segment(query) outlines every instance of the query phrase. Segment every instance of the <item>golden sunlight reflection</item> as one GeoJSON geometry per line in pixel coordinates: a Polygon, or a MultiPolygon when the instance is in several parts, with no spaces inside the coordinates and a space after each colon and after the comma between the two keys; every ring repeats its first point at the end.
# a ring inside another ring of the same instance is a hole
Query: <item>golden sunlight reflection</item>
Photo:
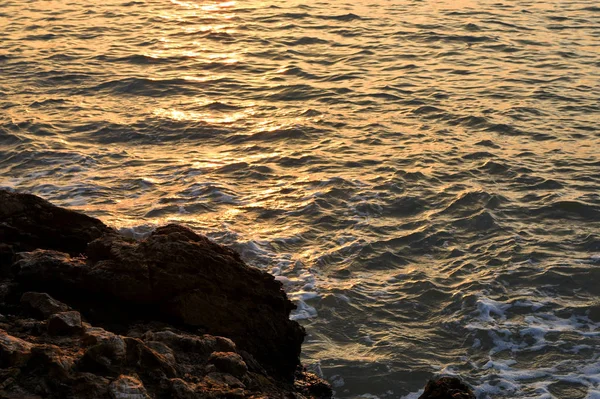
{"type": "Polygon", "coordinates": [[[204,11],[217,11],[226,8],[230,8],[235,6],[237,2],[233,1],[217,2],[211,4],[201,5],[189,1],[173,0],[169,0],[174,4],[182,7],[196,9],[200,9],[204,11]]]}
{"type": "Polygon", "coordinates": [[[153,112],[153,114],[160,117],[167,118],[178,121],[194,121],[203,122],[211,124],[230,124],[245,119],[254,114],[253,110],[249,109],[224,115],[215,113],[205,112],[189,111],[174,109],[157,108],[153,112]]]}
{"type": "MultiPolygon", "coordinates": [[[[471,363],[497,379],[493,369],[482,366],[505,356],[491,354],[489,332],[515,328],[512,362],[528,341],[515,326],[523,320],[525,297],[544,304],[557,289],[569,291],[562,304],[552,301],[541,308],[545,315],[564,304],[564,314],[586,317],[588,304],[570,305],[572,291],[591,304],[596,286],[585,277],[599,264],[598,123],[599,64],[597,10],[592,1],[388,0],[371,1],[173,0],[162,1],[0,0],[0,109],[0,188],[28,191],[96,217],[111,226],[143,236],[158,225],[181,223],[239,251],[243,259],[276,275],[299,307],[292,316],[311,328],[305,344],[307,359],[323,359],[323,375],[347,374],[344,397],[417,397],[411,387],[397,385],[402,378],[423,381],[427,363],[434,362],[437,371],[445,369],[450,342],[452,355],[482,353],[471,363]],[[518,311],[485,312],[511,296],[518,311]],[[361,390],[365,381],[384,386],[387,372],[394,381],[380,391],[361,390]],[[410,349],[420,345],[437,346],[430,354],[410,349]],[[474,325],[469,343],[463,344],[464,327],[474,325]],[[570,269],[578,279],[563,277],[570,269]]],[[[568,360],[566,346],[558,359],[580,363],[589,350],[568,360]]],[[[562,316],[548,332],[564,327],[562,316]]],[[[462,357],[453,370],[467,370],[462,357]]]]}

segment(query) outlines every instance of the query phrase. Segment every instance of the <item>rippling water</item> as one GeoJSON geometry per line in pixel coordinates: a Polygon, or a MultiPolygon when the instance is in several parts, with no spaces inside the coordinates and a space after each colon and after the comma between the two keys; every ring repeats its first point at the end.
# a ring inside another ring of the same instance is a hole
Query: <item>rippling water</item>
{"type": "Polygon", "coordinates": [[[0,186],[33,192],[59,204],[80,209],[134,235],[142,235],[158,223],[183,222],[240,251],[248,262],[276,273],[300,308],[293,316],[309,329],[303,360],[331,381],[339,398],[415,398],[426,379],[438,373],[459,374],[476,387],[478,398],[600,398],[600,8],[592,1],[393,0],[300,2],[171,0],[119,1],[0,0],[0,186]]]}

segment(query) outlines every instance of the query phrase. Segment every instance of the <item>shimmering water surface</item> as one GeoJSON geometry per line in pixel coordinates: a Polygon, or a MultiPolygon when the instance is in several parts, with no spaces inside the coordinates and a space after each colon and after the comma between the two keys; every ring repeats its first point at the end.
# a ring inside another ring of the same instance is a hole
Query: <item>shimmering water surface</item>
{"type": "Polygon", "coordinates": [[[308,328],[303,360],[331,381],[339,398],[415,398],[426,379],[440,373],[459,374],[476,387],[478,398],[600,398],[600,8],[594,1],[508,0],[356,0],[293,1],[111,0],[0,0],[0,186],[32,192],[59,204],[82,210],[137,236],[159,223],[181,222],[239,250],[248,262],[276,274],[299,307],[293,316],[308,328]]]}

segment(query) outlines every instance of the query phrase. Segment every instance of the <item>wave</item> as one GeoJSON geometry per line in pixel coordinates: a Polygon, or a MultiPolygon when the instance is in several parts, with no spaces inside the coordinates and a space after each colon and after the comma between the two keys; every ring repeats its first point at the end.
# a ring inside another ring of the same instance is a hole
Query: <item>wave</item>
{"type": "Polygon", "coordinates": [[[590,222],[596,222],[600,221],[600,206],[573,200],[566,200],[562,201],[557,201],[551,204],[534,209],[529,210],[529,214],[533,216],[551,219],[575,219],[590,222]]]}

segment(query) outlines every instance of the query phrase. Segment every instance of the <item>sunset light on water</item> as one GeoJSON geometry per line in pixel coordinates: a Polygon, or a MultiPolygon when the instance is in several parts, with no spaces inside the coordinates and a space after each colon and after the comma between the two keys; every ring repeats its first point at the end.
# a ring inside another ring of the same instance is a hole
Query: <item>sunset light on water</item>
{"type": "Polygon", "coordinates": [[[600,396],[600,283],[600,9],[590,1],[387,0],[314,2],[163,0],[141,1],[0,1],[0,187],[27,192],[98,218],[132,237],[142,238],[158,225],[178,222],[238,251],[247,263],[274,274],[298,308],[291,315],[307,329],[301,361],[332,384],[337,398],[417,398],[426,380],[438,375],[458,375],[474,387],[477,398],[529,398],[592,399],[600,396]]]}

